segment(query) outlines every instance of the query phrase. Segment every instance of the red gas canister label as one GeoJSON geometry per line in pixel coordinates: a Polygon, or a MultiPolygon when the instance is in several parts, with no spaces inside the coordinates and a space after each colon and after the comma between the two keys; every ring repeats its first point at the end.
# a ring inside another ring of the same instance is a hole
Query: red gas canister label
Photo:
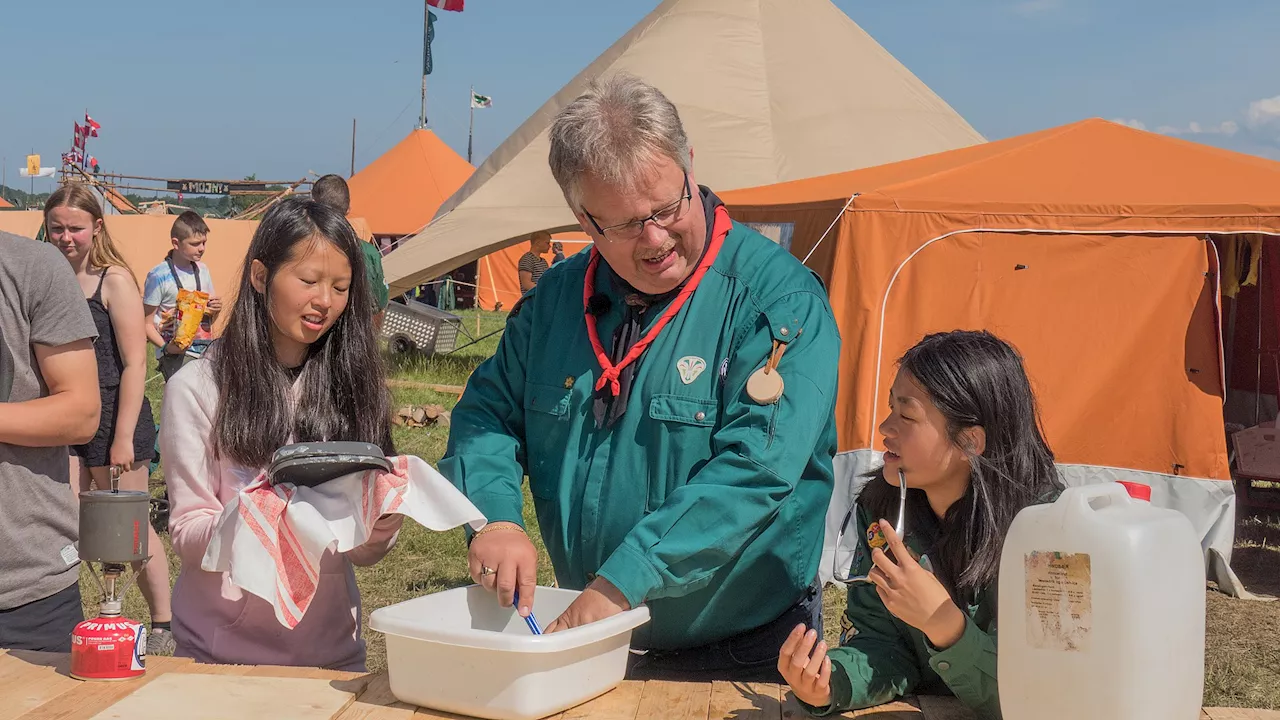
{"type": "Polygon", "coordinates": [[[123,680],[141,677],[145,672],[146,629],[143,625],[124,618],[110,618],[98,617],[83,622],[76,626],[72,635],[71,666],[70,674],[74,677],[85,680],[123,680]]]}

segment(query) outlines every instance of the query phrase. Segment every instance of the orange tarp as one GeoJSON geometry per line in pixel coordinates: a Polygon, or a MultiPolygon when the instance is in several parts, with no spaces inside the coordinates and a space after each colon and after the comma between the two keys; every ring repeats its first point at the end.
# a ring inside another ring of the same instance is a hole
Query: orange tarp
{"type": "Polygon", "coordinates": [[[1060,462],[1110,466],[1200,478],[1229,479],[1224,430],[1217,256],[1205,234],[1254,233],[1280,234],[1280,164],[1097,120],[1090,120],[1023,136],[868,169],[722,194],[736,219],[747,222],[793,223],[792,251],[823,275],[842,336],[840,396],[837,407],[841,451],[883,447],[875,426],[882,420],[897,358],[927,332],[985,327],[1013,343],[1023,354],[1040,402],[1048,439],[1060,462]]]}
{"type": "MultiPolygon", "coordinates": [[[[495,302],[500,302],[502,310],[509,310],[523,294],[520,290],[518,267],[519,260],[529,249],[529,242],[522,242],[482,257],[477,263],[477,301],[482,309],[495,310],[495,302]]],[[[588,246],[590,242],[585,233],[577,232],[553,233],[553,240],[561,243],[566,257],[570,257],[588,246]]],[[[553,253],[542,256],[550,264],[553,259],[553,253]]]]}
{"type": "MultiPolygon", "coordinates": [[[[175,216],[129,215],[110,215],[105,218],[107,230],[133,272],[140,288],[144,285],[147,272],[162,261],[172,245],[169,237],[175,216]]],[[[202,261],[208,266],[217,294],[223,298],[226,309],[230,310],[240,278],[240,271],[249,243],[259,222],[205,218],[211,230],[202,261]]],[[[40,211],[0,212],[0,230],[32,238],[38,233],[42,220],[40,211]]]]}
{"type": "Polygon", "coordinates": [[[4,198],[0,196],[0,208],[13,208],[14,206],[4,198]]]}
{"type": "Polygon", "coordinates": [[[348,182],[351,196],[351,215],[365,218],[375,235],[397,237],[417,232],[430,222],[439,206],[471,176],[474,168],[430,130],[419,129],[413,131],[403,140],[350,178],[348,182]]]}
{"type": "Polygon", "coordinates": [[[43,212],[36,210],[30,210],[18,211],[0,212],[0,230],[24,237],[35,238],[43,221],[43,212]]]}

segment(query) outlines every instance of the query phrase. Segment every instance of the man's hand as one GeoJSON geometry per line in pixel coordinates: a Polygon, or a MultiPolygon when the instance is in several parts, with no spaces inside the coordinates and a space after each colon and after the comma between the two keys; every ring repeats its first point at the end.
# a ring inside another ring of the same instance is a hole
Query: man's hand
{"type": "Polygon", "coordinates": [[[618,589],[610,582],[603,578],[596,578],[562,614],[545,629],[546,634],[578,627],[607,618],[630,609],[630,604],[618,589]]]}
{"type": "Polygon", "coordinates": [[[945,649],[956,643],[963,634],[966,624],[965,616],[955,604],[945,588],[933,574],[923,568],[911,554],[888,521],[880,520],[879,525],[897,562],[891,559],[879,547],[872,551],[872,560],[875,566],[869,574],[869,578],[877,587],[877,591],[886,608],[896,617],[924,633],[936,649],[945,649]]]}
{"type": "Polygon", "coordinates": [[[795,627],[781,648],[778,664],[779,671],[798,699],[810,705],[820,708],[828,707],[831,702],[830,680],[831,662],[828,656],[826,643],[817,641],[818,633],[802,624],[795,627]]]}
{"type": "Polygon", "coordinates": [[[537,553],[533,544],[520,526],[513,523],[499,522],[488,525],[478,534],[473,537],[468,556],[470,575],[474,581],[491,591],[497,591],[501,607],[511,607],[517,587],[520,597],[518,612],[524,618],[531,613],[536,586],[537,570],[537,553]]]}

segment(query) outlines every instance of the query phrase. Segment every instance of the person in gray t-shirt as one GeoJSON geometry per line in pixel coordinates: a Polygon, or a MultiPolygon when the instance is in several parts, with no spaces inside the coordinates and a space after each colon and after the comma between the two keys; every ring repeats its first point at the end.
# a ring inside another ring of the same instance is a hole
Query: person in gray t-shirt
{"type": "Polygon", "coordinates": [[[69,445],[88,442],[96,431],[101,409],[94,346],[97,331],[80,287],[67,261],[55,247],[0,231],[0,499],[0,630],[0,648],[69,652],[71,631],[83,617],[78,589],[78,510],[69,479],[69,445]]]}

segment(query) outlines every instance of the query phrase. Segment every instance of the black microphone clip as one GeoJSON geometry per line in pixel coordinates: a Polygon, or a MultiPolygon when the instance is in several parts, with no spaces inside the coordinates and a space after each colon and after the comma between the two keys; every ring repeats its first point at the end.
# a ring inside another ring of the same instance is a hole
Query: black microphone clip
{"type": "Polygon", "coordinates": [[[603,316],[611,310],[612,302],[608,295],[602,293],[598,293],[593,295],[588,299],[586,312],[591,315],[597,317],[603,316]]]}

